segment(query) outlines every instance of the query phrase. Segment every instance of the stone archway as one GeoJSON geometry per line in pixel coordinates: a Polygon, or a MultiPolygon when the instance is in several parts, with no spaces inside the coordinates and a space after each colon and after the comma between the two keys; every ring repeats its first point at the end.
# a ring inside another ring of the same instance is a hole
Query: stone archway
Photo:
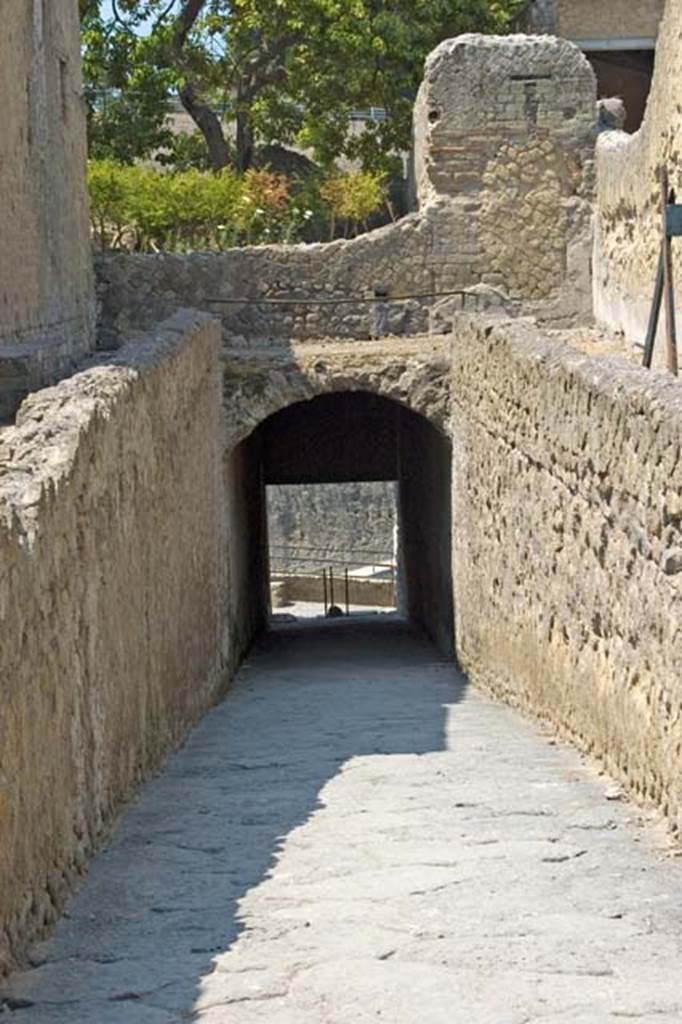
{"type": "Polygon", "coordinates": [[[318,387],[323,370],[318,363],[315,377],[275,375],[250,382],[260,410],[272,403],[278,407],[241,438],[235,427],[240,409],[233,410],[231,445],[226,455],[226,490],[231,494],[241,494],[233,521],[247,527],[238,563],[249,570],[241,573],[242,601],[254,609],[254,618],[265,621],[268,583],[265,487],[270,484],[316,484],[397,481],[399,530],[409,615],[448,655],[454,651],[454,625],[451,553],[451,444],[448,436],[445,395],[432,371],[426,375],[421,395],[429,414],[409,407],[402,397],[401,374],[389,373],[381,380],[382,394],[377,393],[380,379],[370,374],[363,379],[375,382],[376,392],[359,386],[358,376],[344,377],[327,369],[323,391],[318,387]],[[401,398],[390,397],[384,392],[395,390],[401,398]],[[308,395],[317,381],[317,394],[308,395]]]}
{"type": "Polygon", "coordinates": [[[245,439],[267,418],[293,404],[335,392],[365,392],[394,401],[424,418],[448,438],[450,433],[449,341],[438,338],[419,338],[410,340],[392,339],[380,342],[351,343],[329,342],[228,350],[225,355],[224,393],[226,447],[228,451],[245,439]]]}

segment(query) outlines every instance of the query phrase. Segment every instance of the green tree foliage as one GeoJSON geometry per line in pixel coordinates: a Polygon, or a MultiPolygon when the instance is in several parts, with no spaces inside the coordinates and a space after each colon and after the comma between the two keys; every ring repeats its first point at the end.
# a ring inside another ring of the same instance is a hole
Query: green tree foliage
{"type": "Polygon", "coordinates": [[[442,39],[468,31],[504,32],[527,0],[174,0],[115,0],[114,15],[104,21],[99,0],[82,0],[85,60],[93,153],[128,160],[169,142],[164,133],[166,92],[174,87],[204,139],[210,165],[217,170],[231,162],[241,172],[252,166],[256,145],[276,142],[309,146],[324,167],[343,157],[360,161],[364,169],[391,170],[397,155],[409,146],[411,110],[427,53],[442,39]],[[352,110],[383,107],[387,118],[362,122],[362,127],[351,120],[352,110]],[[234,146],[225,138],[224,122],[237,126],[234,146]],[[115,91],[108,108],[97,98],[107,89],[115,91]]]}
{"type": "Polygon", "coordinates": [[[85,0],[81,5],[84,92],[88,122],[89,155],[96,158],[108,158],[127,163],[149,156],[163,147],[172,147],[174,137],[168,127],[169,99],[177,81],[177,75],[159,60],[157,35],[139,36],[134,29],[140,27],[141,7],[137,17],[132,13],[125,23],[102,17],[99,0],[85,0]]]}
{"type": "Polygon", "coordinates": [[[341,175],[333,175],[321,184],[319,192],[330,211],[330,237],[334,238],[337,222],[345,222],[346,230],[353,229],[356,234],[360,224],[367,229],[369,218],[378,210],[388,202],[388,191],[384,174],[360,171],[341,175]]]}

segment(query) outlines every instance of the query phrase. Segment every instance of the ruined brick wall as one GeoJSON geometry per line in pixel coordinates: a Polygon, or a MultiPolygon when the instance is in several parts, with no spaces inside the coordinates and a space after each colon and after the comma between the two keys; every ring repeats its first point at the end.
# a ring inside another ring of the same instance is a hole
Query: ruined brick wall
{"type": "Polygon", "coordinates": [[[592,357],[543,339],[531,324],[457,324],[453,344],[453,528],[456,628],[460,661],[475,683],[547,720],[586,750],[600,758],[634,795],[661,808],[677,828],[682,828],[682,474],[682,391],[672,378],[639,369],[621,360],[592,357]]]}
{"type": "Polygon", "coordinates": [[[238,661],[249,638],[248,609],[235,607],[227,596],[242,597],[233,569],[242,529],[224,495],[221,390],[218,329],[199,314],[180,314],[137,344],[24,402],[17,425],[0,432],[0,945],[0,969],[55,917],[68,889],[121,806],[223,690],[227,671],[238,661]]]}
{"type": "Polygon", "coordinates": [[[514,36],[504,41],[494,37],[464,36],[443,43],[429,56],[415,109],[417,195],[422,206],[437,196],[448,195],[462,226],[454,238],[449,260],[472,269],[477,279],[525,301],[546,300],[560,291],[569,275],[573,290],[587,284],[571,274],[573,260],[580,260],[587,272],[585,241],[589,229],[591,168],[595,135],[596,80],[585,58],[576,48],[558,39],[514,36]]]}
{"type": "MultiPolygon", "coordinates": [[[[445,42],[430,56],[415,110],[416,176],[420,210],[396,223],[350,241],[294,246],[262,246],[216,254],[141,256],[111,255],[97,260],[103,343],[112,345],[133,326],[148,325],[183,304],[220,313],[227,339],[242,339],[347,337],[424,334],[434,322],[434,298],[399,301],[397,296],[470,289],[471,303],[487,303],[486,288],[496,288],[509,302],[547,319],[570,322],[591,315],[590,275],[592,162],[596,125],[596,82],[588,62],[572,44],[552,38],[471,36],[445,42]],[[381,306],[353,301],[373,297],[376,287],[386,288],[392,300],[381,306]],[[211,304],[211,299],[228,300],[228,305],[211,304]],[[282,305],[269,305],[261,300],[278,300],[282,305]]],[[[448,322],[448,306],[439,328],[448,322]]]]}
{"type": "MultiPolygon", "coordinates": [[[[669,0],[660,32],[654,77],[644,122],[639,132],[632,136],[617,132],[607,132],[600,136],[597,149],[597,198],[594,276],[595,313],[599,321],[613,330],[622,330],[630,341],[641,343],[644,339],[653,293],[661,234],[659,167],[665,163],[670,169],[671,183],[682,197],[682,172],[680,168],[680,138],[682,134],[682,107],[679,100],[682,83],[682,8],[676,0],[669,0]]],[[[676,275],[682,273],[682,251],[679,241],[675,241],[676,275]]]]}
{"type": "Polygon", "coordinates": [[[8,0],[3,5],[0,38],[0,87],[3,115],[0,136],[0,238],[0,418],[12,412],[20,395],[66,370],[92,345],[94,320],[91,256],[85,177],[86,147],[79,46],[78,0],[8,0]]]}

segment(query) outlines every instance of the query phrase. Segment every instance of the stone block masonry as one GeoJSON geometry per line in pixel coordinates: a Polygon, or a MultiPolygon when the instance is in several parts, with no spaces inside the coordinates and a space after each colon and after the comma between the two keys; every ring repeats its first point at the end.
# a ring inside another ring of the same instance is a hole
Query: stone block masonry
{"type": "Polygon", "coordinates": [[[217,326],[201,314],[180,313],[130,348],[25,401],[16,424],[0,433],[0,941],[0,973],[57,915],[66,893],[123,804],[224,689],[227,671],[239,660],[248,637],[240,627],[240,611],[227,601],[233,556],[224,499],[221,377],[217,326]],[[240,634],[242,648],[229,641],[240,634]]]}
{"type": "Polygon", "coordinates": [[[532,324],[483,324],[470,321],[457,324],[452,350],[454,583],[458,650],[461,663],[474,682],[545,719],[596,757],[638,798],[661,808],[678,834],[682,829],[682,389],[676,381],[614,359],[592,357],[543,339],[532,324]]]}

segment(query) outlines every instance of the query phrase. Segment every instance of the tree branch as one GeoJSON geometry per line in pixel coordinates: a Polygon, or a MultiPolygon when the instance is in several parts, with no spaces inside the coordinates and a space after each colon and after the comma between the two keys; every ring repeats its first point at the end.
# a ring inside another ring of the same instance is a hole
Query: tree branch
{"type": "Polygon", "coordinates": [[[250,84],[244,88],[244,94],[250,98],[263,86],[276,84],[280,79],[284,69],[283,58],[288,50],[303,39],[303,32],[292,33],[287,35],[276,37],[270,44],[247,63],[243,76],[250,84]]]}
{"type": "Polygon", "coordinates": [[[179,54],[186,42],[187,38],[198,18],[207,0],[185,0],[185,4],[177,18],[177,23],[173,41],[174,48],[179,54]]]}

